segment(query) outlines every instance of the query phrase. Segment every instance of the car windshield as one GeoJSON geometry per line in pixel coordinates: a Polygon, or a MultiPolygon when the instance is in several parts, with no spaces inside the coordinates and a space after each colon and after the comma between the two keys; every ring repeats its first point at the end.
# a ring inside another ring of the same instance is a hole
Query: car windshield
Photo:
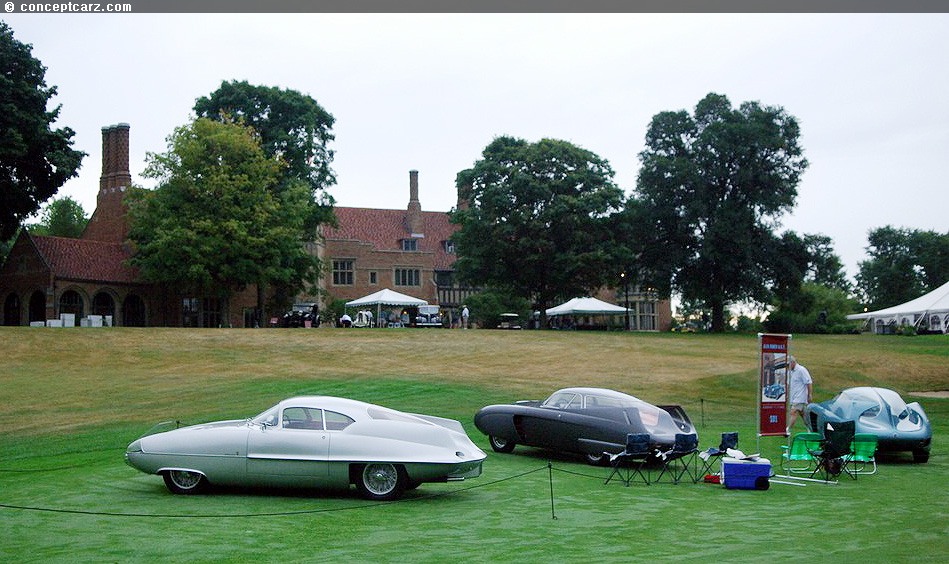
{"type": "Polygon", "coordinates": [[[892,415],[900,419],[904,419],[908,415],[907,405],[898,393],[887,389],[877,389],[884,402],[888,404],[892,415]]]}
{"type": "Polygon", "coordinates": [[[558,409],[580,409],[582,406],[582,398],[578,393],[572,392],[556,392],[549,397],[543,402],[542,406],[546,407],[550,407],[558,409]]]}
{"type": "Polygon", "coordinates": [[[251,423],[258,425],[264,425],[275,426],[278,421],[278,416],[279,410],[278,406],[274,406],[266,411],[251,419],[251,423]]]}

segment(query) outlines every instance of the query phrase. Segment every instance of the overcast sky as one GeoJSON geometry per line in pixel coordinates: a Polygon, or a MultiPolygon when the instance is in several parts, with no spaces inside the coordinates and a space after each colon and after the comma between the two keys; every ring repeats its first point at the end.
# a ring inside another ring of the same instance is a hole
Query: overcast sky
{"type": "Polygon", "coordinates": [[[3,15],[18,41],[33,44],[33,55],[47,67],[46,82],[59,88],[54,102],[63,105],[58,125],[75,129],[75,147],[88,153],[79,175],[60,190],[93,212],[101,168],[101,127],[123,122],[131,124],[131,173],[141,185],[146,152],[164,152],[172,129],[189,121],[196,98],[210,94],[227,79],[292,89],[309,95],[334,116],[336,185],[330,191],[340,206],[404,209],[408,202],[409,170],[419,170],[420,203],[426,211],[448,211],[456,204],[455,175],[478,160],[484,147],[496,136],[566,139],[610,161],[617,184],[629,193],[634,189],[648,123],[659,111],[690,110],[710,91],[726,95],[734,106],[749,100],[782,107],[801,122],[801,144],[811,165],[798,188],[797,206],[783,221],[785,229],[831,236],[851,278],[866,255],[867,231],[887,225],[946,232],[949,215],[946,163],[949,159],[949,25],[948,14],[633,14],[269,14],[3,15]]]}

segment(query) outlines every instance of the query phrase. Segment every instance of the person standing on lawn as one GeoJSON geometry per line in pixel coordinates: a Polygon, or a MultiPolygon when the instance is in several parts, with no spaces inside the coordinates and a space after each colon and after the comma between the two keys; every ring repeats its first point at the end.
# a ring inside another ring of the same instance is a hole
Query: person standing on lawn
{"type": "Polygon", "coordinates": [[[797,363],[794,356],[790,356],[789,360],[788,385],[789,389],[789,401],[791,408],[790,419],[787,427],[789,435],[799,415],[803,418],[805,409],[808,403],[812,402],[812,379],[808,370],[803,366],[797,363]]]}

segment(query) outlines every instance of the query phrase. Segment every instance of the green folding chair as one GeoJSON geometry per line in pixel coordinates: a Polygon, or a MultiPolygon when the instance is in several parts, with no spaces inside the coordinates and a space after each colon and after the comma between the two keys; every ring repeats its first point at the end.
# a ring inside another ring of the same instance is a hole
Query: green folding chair
{"type": "Polygon", "coordinates": [[[782,445],[782,454],[781,465],[786,473],[809,473],[813,471],[815,466],[815,458],[810,452],[819,448],[823,437],[821,433],[807,432],[803,432],[795,435],[792,439],[790,445],[782,445]]]}
{"type": "Polygon", "coordinates": [[[876,473],[877,469],[875,458],[875,453],[877,448],[878,440],[877,436],[873,434],[863,433],[856,433],[851,446],[852,453],[849,460],[850,468],[849,474],[855,478],[859,474],[864,474],[871,475],[876,473]]]}

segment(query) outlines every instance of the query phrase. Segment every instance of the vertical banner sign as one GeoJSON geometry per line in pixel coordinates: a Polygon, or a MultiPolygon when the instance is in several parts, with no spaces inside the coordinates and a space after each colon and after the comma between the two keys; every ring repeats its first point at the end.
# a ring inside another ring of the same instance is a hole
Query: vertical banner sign
{"type": "Polygon", "coordinates": [[[782,334],[759,334],[760,350],[760,372],[758,396],[759,400],[759,436],[785,436],[787,432],[788,370],[788,363],[790,335],[782,334]]]}

